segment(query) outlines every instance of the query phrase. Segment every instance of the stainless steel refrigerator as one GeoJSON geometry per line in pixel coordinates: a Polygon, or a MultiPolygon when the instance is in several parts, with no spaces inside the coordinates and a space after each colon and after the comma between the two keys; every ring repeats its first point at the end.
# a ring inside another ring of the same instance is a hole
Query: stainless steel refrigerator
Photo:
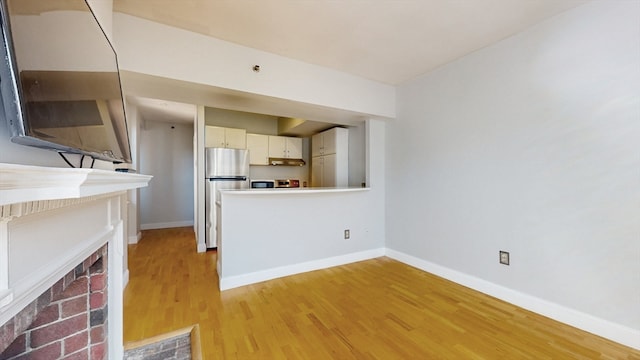
{"type": "Polygon", "coordinates": [[[205,220],[206,242],[207,248],[217,248],[217,243],[219,226],[220,194],[219,190],[234,189],[247,189],[250,187],[249,174],[249,154],[248,150],[244,150],[220,148],[205,148],[205,176],[206,180],[205,193],[206,198],[205,207],[205,220]]]}

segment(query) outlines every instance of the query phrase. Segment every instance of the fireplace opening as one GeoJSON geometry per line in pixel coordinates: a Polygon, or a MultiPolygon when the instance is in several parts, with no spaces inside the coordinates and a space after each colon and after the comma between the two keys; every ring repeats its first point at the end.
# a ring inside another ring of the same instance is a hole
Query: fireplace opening
{"type": "Polygon", "coordinates": [[[78,360],[82,359],[99,360],[106,359],[108,346],[107,342],[108,282],[108,248],[106,244],[64,276],[11,319],[0,327],[0,360],[53,359],[78,360]]]}

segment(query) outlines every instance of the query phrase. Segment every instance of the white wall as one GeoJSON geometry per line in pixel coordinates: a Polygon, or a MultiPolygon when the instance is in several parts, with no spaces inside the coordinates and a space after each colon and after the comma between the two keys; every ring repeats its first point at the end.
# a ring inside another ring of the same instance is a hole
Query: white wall
{"type": "MultiPolygon", "coordinates": [[[[222,88],[309,104],[390,118],[395,117],[395,87],[333,70],[245,47],[199,34],[156,23],[120,13],[114,13],[114,37],[117,43],[119,65],[123,70],[222,88]],[[261,65],[261,72],[255,73],[251,68],[256,64],[261,65]]],[[[229,102],[243,101],[229,95],[229,102]]]]}
{"type": "Polygon", "coordinates": [[[274,116],[237,111],[215,108],[205,107],[205,124],[208,125],[235,128],[239,128],[247,130],[247,133],[251,133],[271,135],[277,135],[278,133],[277,125],[278,121],[278,117],[274,116]]]}
{"type": "Polygon", "coordinates": [[[640,187],[638,178],[640,133],[640,1],[613,1],[589,3],[535,26],[526,31],[460,59],[437,70],[398,87],[398,120],[387,125],[387,248],[555,304],[632,329],[640,330],[640,187]],[[498,250],[511,252],[511,265],[507,267],[498,263],[498,250]]]}
{"type": "Polygon", "coordinates": [[[162,228],[193,225],[194,218],[193,171],[193,124],[175,124],[156,121],[145,120],[140,131],[140,161],[139,165],[140,173],[154,176],[148,187],[140,190],[140,223],[142,229],[162,228]]]}

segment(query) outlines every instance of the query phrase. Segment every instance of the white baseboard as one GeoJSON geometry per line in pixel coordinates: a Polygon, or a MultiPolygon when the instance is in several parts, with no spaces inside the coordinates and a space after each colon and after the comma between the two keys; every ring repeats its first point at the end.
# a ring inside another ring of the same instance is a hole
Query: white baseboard
{"type": "Polygon", "coordinates": [[[128,269],[124,271],[123,276],[123,292],[126,287],[129,281],[130,274],[128,269]]]}
{"type": "Polygon", "coordinates": [[[150,223],[140,225],[141,230],[161,229],[165,228],[184,227],[189,226],[193,226],[194,222],[192,221],[175,221],[173,222],[150,223]]]}
{"type": "Polygon", "coordinates": [[[630,347],[640,350],[640,331],[618,324],[563,306],[526,294],[496,284],[467,274],[438,265],[392,249],[386,249],[386,256],[422,270],[436,275],[526,309],[561,322],[630,347]]]}
{"type": "Polygon", "coordinates": [[[135,235],[129,236],[128,239],[128,244],[137,244],[140,240],[142,236],[142,234],[143,233],[139,232],[135,235]]]}
{"type": "Polygon", "coordinates": [[[285,266],[260,271],[236,276],[224,277],[220,277],[220,290],[226,290],[242,286],[264,281],[282,277],[331,267],[370,259],[380,257],[385,255],[385,248],[376,249],[343,255],[330,258],[315,260],[307,262],[285,266]]]}

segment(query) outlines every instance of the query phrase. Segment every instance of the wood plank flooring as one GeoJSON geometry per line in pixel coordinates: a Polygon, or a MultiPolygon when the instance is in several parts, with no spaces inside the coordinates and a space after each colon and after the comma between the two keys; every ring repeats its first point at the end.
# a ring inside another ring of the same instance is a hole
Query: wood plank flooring
{"type": "Polygon", "coordinates": [[[129,246],[130,280],[125,292],[124,334],[125,342],[139,340],[199,323],[204,356],[206,360],[220,359],[585,359],[640,359],[640,352],[543,317],[395,261],[386,257],[288,277],[220,292],[215,268],[216,252],[196,253],[194,236],[191,227],[145,231],[139,244],[129,246]]]}

